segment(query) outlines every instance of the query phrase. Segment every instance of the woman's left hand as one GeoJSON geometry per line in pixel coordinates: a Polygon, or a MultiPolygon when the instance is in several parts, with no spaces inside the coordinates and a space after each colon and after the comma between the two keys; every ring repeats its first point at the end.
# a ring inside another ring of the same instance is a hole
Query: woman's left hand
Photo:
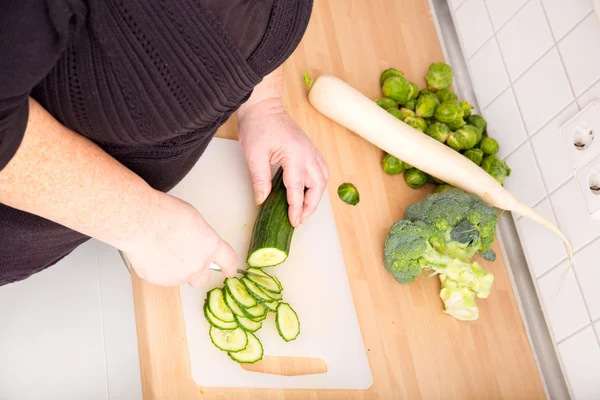
{"type": "Polygon", "coordinates": [[[279,99],[269,99],[253,105],[238,116],[239,131],[238,135],[251,173],[256,203],[261,205],[271,191],[271,166],[280,163],[283,169],[283,180],[287,190],[287,197],[289,205],[289,219],[293,226],[297,227],[313,214],[319,203],[325,190],[329,175],[329,171],[322,155],[302,129],[295,122],[285,110],[279,99]]]}

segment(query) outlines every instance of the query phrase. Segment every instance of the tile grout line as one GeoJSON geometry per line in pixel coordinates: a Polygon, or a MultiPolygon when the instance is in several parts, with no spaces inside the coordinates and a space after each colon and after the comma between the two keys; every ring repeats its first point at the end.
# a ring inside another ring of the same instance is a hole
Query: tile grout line
{"type": "MultiPolygon", "coordinates": [[[[598,234],[595,236],[590,240],[586,242],[578,249],[575,251],[574,249],[574,256],[583,251],[589,247],[599,239],[600,239],[600,234],[598,234]]],[[[554,264],[548,269],[542,273],[537,277],[534,279],[539,279],[543,277],[549,273],[553,270],[559,267],[560,265],[568,260],[568,254],[567,256],[560,259],[560,261],[554,264]]],[[[574,266],[572,270],[576,269],[575,268],[574,266]]],[[[583,292],[582,295],[583,297],[583,292]]]]}
{"type": "Polygon", "coordinates": [[[566,336],[560,340],[556,342],[557,346],[560,345],[570,339],[579,334],[591,326],[593,330],[593,323],[591,322],[587,322],[584,326],[579,328],[570,334],[566,336]]]}
{"type": "MultiPolygon", "coordinates": [[[[501,30],[516,17],[516,15],[520,13],[522,10],[524,8],[529,4],[533,2],[535,0],[528,0],[518,8],[504,23],[500,25],[497,29],[492,25],[492,27],[495,32],[499,32],[501,30]]],[[[489,14],[489,10],[488,8],[488,12],[489,14]]]]}

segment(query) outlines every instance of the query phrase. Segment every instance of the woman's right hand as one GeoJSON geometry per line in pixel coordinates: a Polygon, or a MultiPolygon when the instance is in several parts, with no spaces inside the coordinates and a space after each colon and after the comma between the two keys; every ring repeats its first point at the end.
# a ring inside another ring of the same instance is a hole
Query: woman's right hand
{"type": "Polygon", "coordinates": [[[157,192],[153,203],[152,212],[144,225],[144,229],[124,251],[132,266],[140,277],[150,283],[162,286],[176,286],[187,283],[194,287],[200,287],[206,285],[210,278],[209,264],[213,262],[221,267],[222,272],[225,277],[235,276],[237,269],[237,257],[232,247],[222,239],[193,206],[179,199],[167,194],[157,192]]]}

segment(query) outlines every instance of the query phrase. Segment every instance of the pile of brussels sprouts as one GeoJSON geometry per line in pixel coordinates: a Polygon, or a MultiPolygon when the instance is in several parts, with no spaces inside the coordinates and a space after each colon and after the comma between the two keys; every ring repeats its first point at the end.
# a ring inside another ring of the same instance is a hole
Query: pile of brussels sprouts
{"type": "MultiPolygon", "coordinates": [[[[378,105],[403,122],[441,142],[463,155],[482,168],[502,184],[511,171],[507,164],[496,155],[499,150],[498,142],[487,135],[487,121],[480,115],[474,114],[470,103],[466,100],[460,101],[450,88],[453,80],[453,71],[450,65],[443,63],[432,63],[425,78],[426,88],[419,89],[418,85],[405,78],[403,72],[394,68],[388,68],[381,73],[380,82],[383,96],[374,100],[378,105]]],[[[436,192],[450,188],[451,186],[400,160],[390,154],[386,154],[382,160],[382,167],[387,174],[394,175],[404,173],[404,179],[411,188],[417,189],[428,183],[437,183],[436,192]]]]}

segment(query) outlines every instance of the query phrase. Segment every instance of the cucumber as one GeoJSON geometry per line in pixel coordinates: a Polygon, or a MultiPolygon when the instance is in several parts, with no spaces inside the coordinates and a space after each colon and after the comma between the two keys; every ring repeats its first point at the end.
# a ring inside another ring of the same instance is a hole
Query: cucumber
{"type": "Polygon", "coordinates": [[[225,286],[234,300],[243,308],[250,308],[256,306],[257,304],[256,300],[250,295],[246,289],[245,285],[236,277],[225,278],[225,286]]]}
{"type": "Polygon", "coordinates": [[[276,293],[268,291],[265,290],[264,293],[266,294],[274,300],[275,300],[279,301],[283,299],[283,295],[280,293],[276,293]]]}
{"type": "Polygon", "coordinates": [[[262,290],[256,284],[245,277],[244,276],[241,280],[250,294],[258,303],[263,304],[267,302],[274,300],[262,290]]]}
{"type": "Polygon", "coordinates": [[[263,347],[259,339],[252,333],[248,331],[247,335],[247,339],[248,343],[244,350],[235,352],[228,352],[228,355],[235,361],[239,363],[254,363],[262,359],[264,351],[263,352],[263,347]]]}
{"type": "Polygon", "coordinates": [[[213,344],[221,350],[228,352],[235,352],[243,350],[246,348],[248,341],[247,333],[243,329],[239,327],[233,330],[223,330],[211,325],[209,332],[209,335],[213,344]]]}
{"type": "Polygon", "coordinates": [[[224,330],[230,330],[234,329],[238,327],[238,323],[234,322],[224,322],[214,316],[210,310],[208,306],[208,302],[206,302],[204,306],[204,311],[205,317],[207,320],[211,325],[224,330]]]}
{"type": "Polygon", "coordinates": [[[238,325],[243,329],[248,332],[255,332],[259,330],[262,326],[262,322],[258,321],[254,321],[250,319],[244,317],[236,316],[238,315],[235,316],[237,324],[238,325]]]}
{"type": "Polygon", "coordinates": [[[240,307],[238,303],[231,297],[231,295],[228,290],[223,290],[226,304],[232,310],[234,314],[241,317],[245,317],[246,314],[243,311],[240,307]]]}
{"type": "Polygon", "coordinates": [[[254,225],[247,258],[247,264],[251,267],[267,267],[279,265],[287,259],[289,252],[294,229],[289,220],[288,211],[288,205],[286,189],[283,180],[283,170],[280,166],[272,180],[272,188],[267,198],[260,207],[254,225]]]}
{"type": "Polygon", "coordinates": [[[288,303],[281,302],[277,307],[276,314],[276,325],[279,335],[287,342],[291,341],[296,339],[300,332],[300,323],[298,317],[296,313],[288,303]]]}
{"type": "Polygon", "coordinates": [[[273,277],[264,272],[259,269],[255,268],[248,268],[248,271],[252,271],[252,274],[247,274],[243,277],[253,282],[261,288],[276,293],[281,293],[282,288],[273,278],[273,277]],[[259,276],[255,274],[261,274],[259,276]]]}
{"type": "Polygon", "coordinates": [[[261,304],[257,303],[254,307],[246,308],[242,308],[243,311],[245,311],[247,317],[255,321],[259,318],[264,317],[266,314],[266,310],[261,304]]]}
{"type": "Polygon", "coordinates": [[[214,317],[224,322],[235,322],[232,310],[228,306],[225,302],[223,291],[219,288],[215,288],[208,292],[207,296],[208,302],[208,307],[214,317]]]}
{"type": "Polygon", "coordinates": [[[252,321],[257,322],[261,322],[267,318],[268,314],[266,311],[262,316],[256,317],[251,317],[248,313],[246,317],[246,318],[251,320],[252,321]]]}
{"type": "Polygon", "coordinates": [[[265,302],[261,304],[268,310],[274,312],[276,312],[278,305],[279,302],[276,300],[274,300],[270,302],[265,302]]]}

